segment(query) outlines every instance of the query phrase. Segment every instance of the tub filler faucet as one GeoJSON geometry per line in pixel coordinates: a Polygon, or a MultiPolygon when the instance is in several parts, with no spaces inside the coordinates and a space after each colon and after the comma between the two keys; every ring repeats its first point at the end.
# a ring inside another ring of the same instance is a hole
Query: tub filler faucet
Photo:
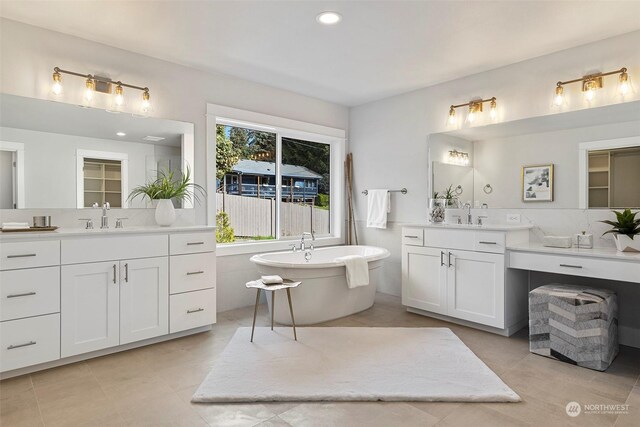
{"type": "Polygon", "coordinates": [[[308,247],[306,244],[305,240],[305,236],[310,236],[312,241],[315,241],[315,236],[313,232],[303,232],[301,236],[300,246],[300,250],[303,251],[308,250],[306,249],[314,250],[314,245],[311,243],[308,247]]]}

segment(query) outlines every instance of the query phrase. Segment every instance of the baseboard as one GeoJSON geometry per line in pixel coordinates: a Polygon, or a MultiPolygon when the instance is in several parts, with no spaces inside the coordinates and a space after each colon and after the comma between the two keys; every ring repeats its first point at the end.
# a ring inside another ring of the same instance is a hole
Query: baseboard
{"type": "Polygon", "coordinates": [[[509,337],[529,324],[527,319],[522,320],[504,329],[497,328],[447,316],[418,309],[409,307],[405,309],[412,313],[434,318],[445,321],[481,330],[503,336],[509,337]]]}
{"type": "Polygon", "coordinates": [[[39,371],[82,361],[106,355],[141,347],[166,341],[212,330],[212,325],[208,325],[197,328],[140,341],[108,348],[64,358],[52,361],[0,373],[0,380],[6,379],[39,371]]]}

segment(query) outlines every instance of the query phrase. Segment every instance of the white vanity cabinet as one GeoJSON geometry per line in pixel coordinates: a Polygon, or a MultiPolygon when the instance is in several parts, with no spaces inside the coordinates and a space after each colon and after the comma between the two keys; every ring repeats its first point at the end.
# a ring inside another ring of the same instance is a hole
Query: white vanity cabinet
{"type": "Polygon", "coordinates": [[[471,322],[471,326],[482,325],[492,332],[510,335],[526,324],[526,275],[506,269],[505,249],[508,242],[529,241],[527,228],[510,230],[489,230],[478,227],[462,227],[426,226],[421,227],[407,227],[403,228],[402,269],[402,302],[410,311],[431,315],[453,321],[471,322]]]}
{"type": "Polygon", "coordinates": [[[61,295],[62,309],[62,327],[61,356],[66,357],[168,334],[168,262],[166,257],[150,258],[63,266],[61,295]]]}
{"type": "Polygon", "coordinates": [[[216,321],[216,282],[215,231],[214,227],[187,227],[174,229],[158,228],[130,230],[75,230],[38,235],[2,236],[0,255],[0,372],[4,378],[206,330],[216,321]]]}

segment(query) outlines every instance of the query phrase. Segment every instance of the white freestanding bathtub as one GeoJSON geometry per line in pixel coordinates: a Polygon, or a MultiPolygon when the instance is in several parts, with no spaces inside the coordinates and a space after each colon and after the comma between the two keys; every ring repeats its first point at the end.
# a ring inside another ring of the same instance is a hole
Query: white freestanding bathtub
{"type": "MultiPolygon", "coordinates": [[[[293,306],[296,324],[303,325],[319,323],[350,315],[370,308],[374,302],[377,283],[380,279],[382,263],[390,254],[386,249],[372,246],[336,246],[311,250],[311,260],[305,260],[305,252],[279,252],[254,255],[251,259],[257,266],[261,275],[278,275],[284,278],[303,282],[300,286],[291,290],[293,306]],[[370,283],[366,286],[349,289],[347,285],[345,267],[341,263],[334,261],[337,257],[360,254],[368,261],[370,283]]],[[[277,323],[291,325],[288,302],[285,291],[276,291],[274,318],[277,323]]],[[[270,312],[272,309],[271,292],[266,293],[270,312]]]]}

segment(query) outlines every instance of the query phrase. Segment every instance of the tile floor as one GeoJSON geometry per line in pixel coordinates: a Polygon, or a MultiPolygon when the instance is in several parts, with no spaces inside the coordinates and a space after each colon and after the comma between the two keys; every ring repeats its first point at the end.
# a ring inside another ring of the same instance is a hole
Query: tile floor
{"type": "MultiPolygon", "coordinates": [[[[190,404],[190,398],[238,326],[251,325],[252,307],[221,313],[213,331],[11,379],[0,382],[0,426],[108,426],[112,425],[161,426],[465,426],[573,425],[588,426],[640,426],[640,350],[625,347],[608,371],[602,373],[572,366],[529,353],[526,330],[507,338],[409,313],[402,308],[398,298],[379,294],[375,306],[366,311],[322,326],[449,327],[523,399],[522,403],[487,404],[483,403],[285,403],[263,404],[190,404]],[[576,419],[566,416],[565,407],[570,400],[585,404],[629,404],[628,415],[582,413],[576,419]]],[[[267,325],[266,307],[261,306],[259,325],[267,325]]]]}

